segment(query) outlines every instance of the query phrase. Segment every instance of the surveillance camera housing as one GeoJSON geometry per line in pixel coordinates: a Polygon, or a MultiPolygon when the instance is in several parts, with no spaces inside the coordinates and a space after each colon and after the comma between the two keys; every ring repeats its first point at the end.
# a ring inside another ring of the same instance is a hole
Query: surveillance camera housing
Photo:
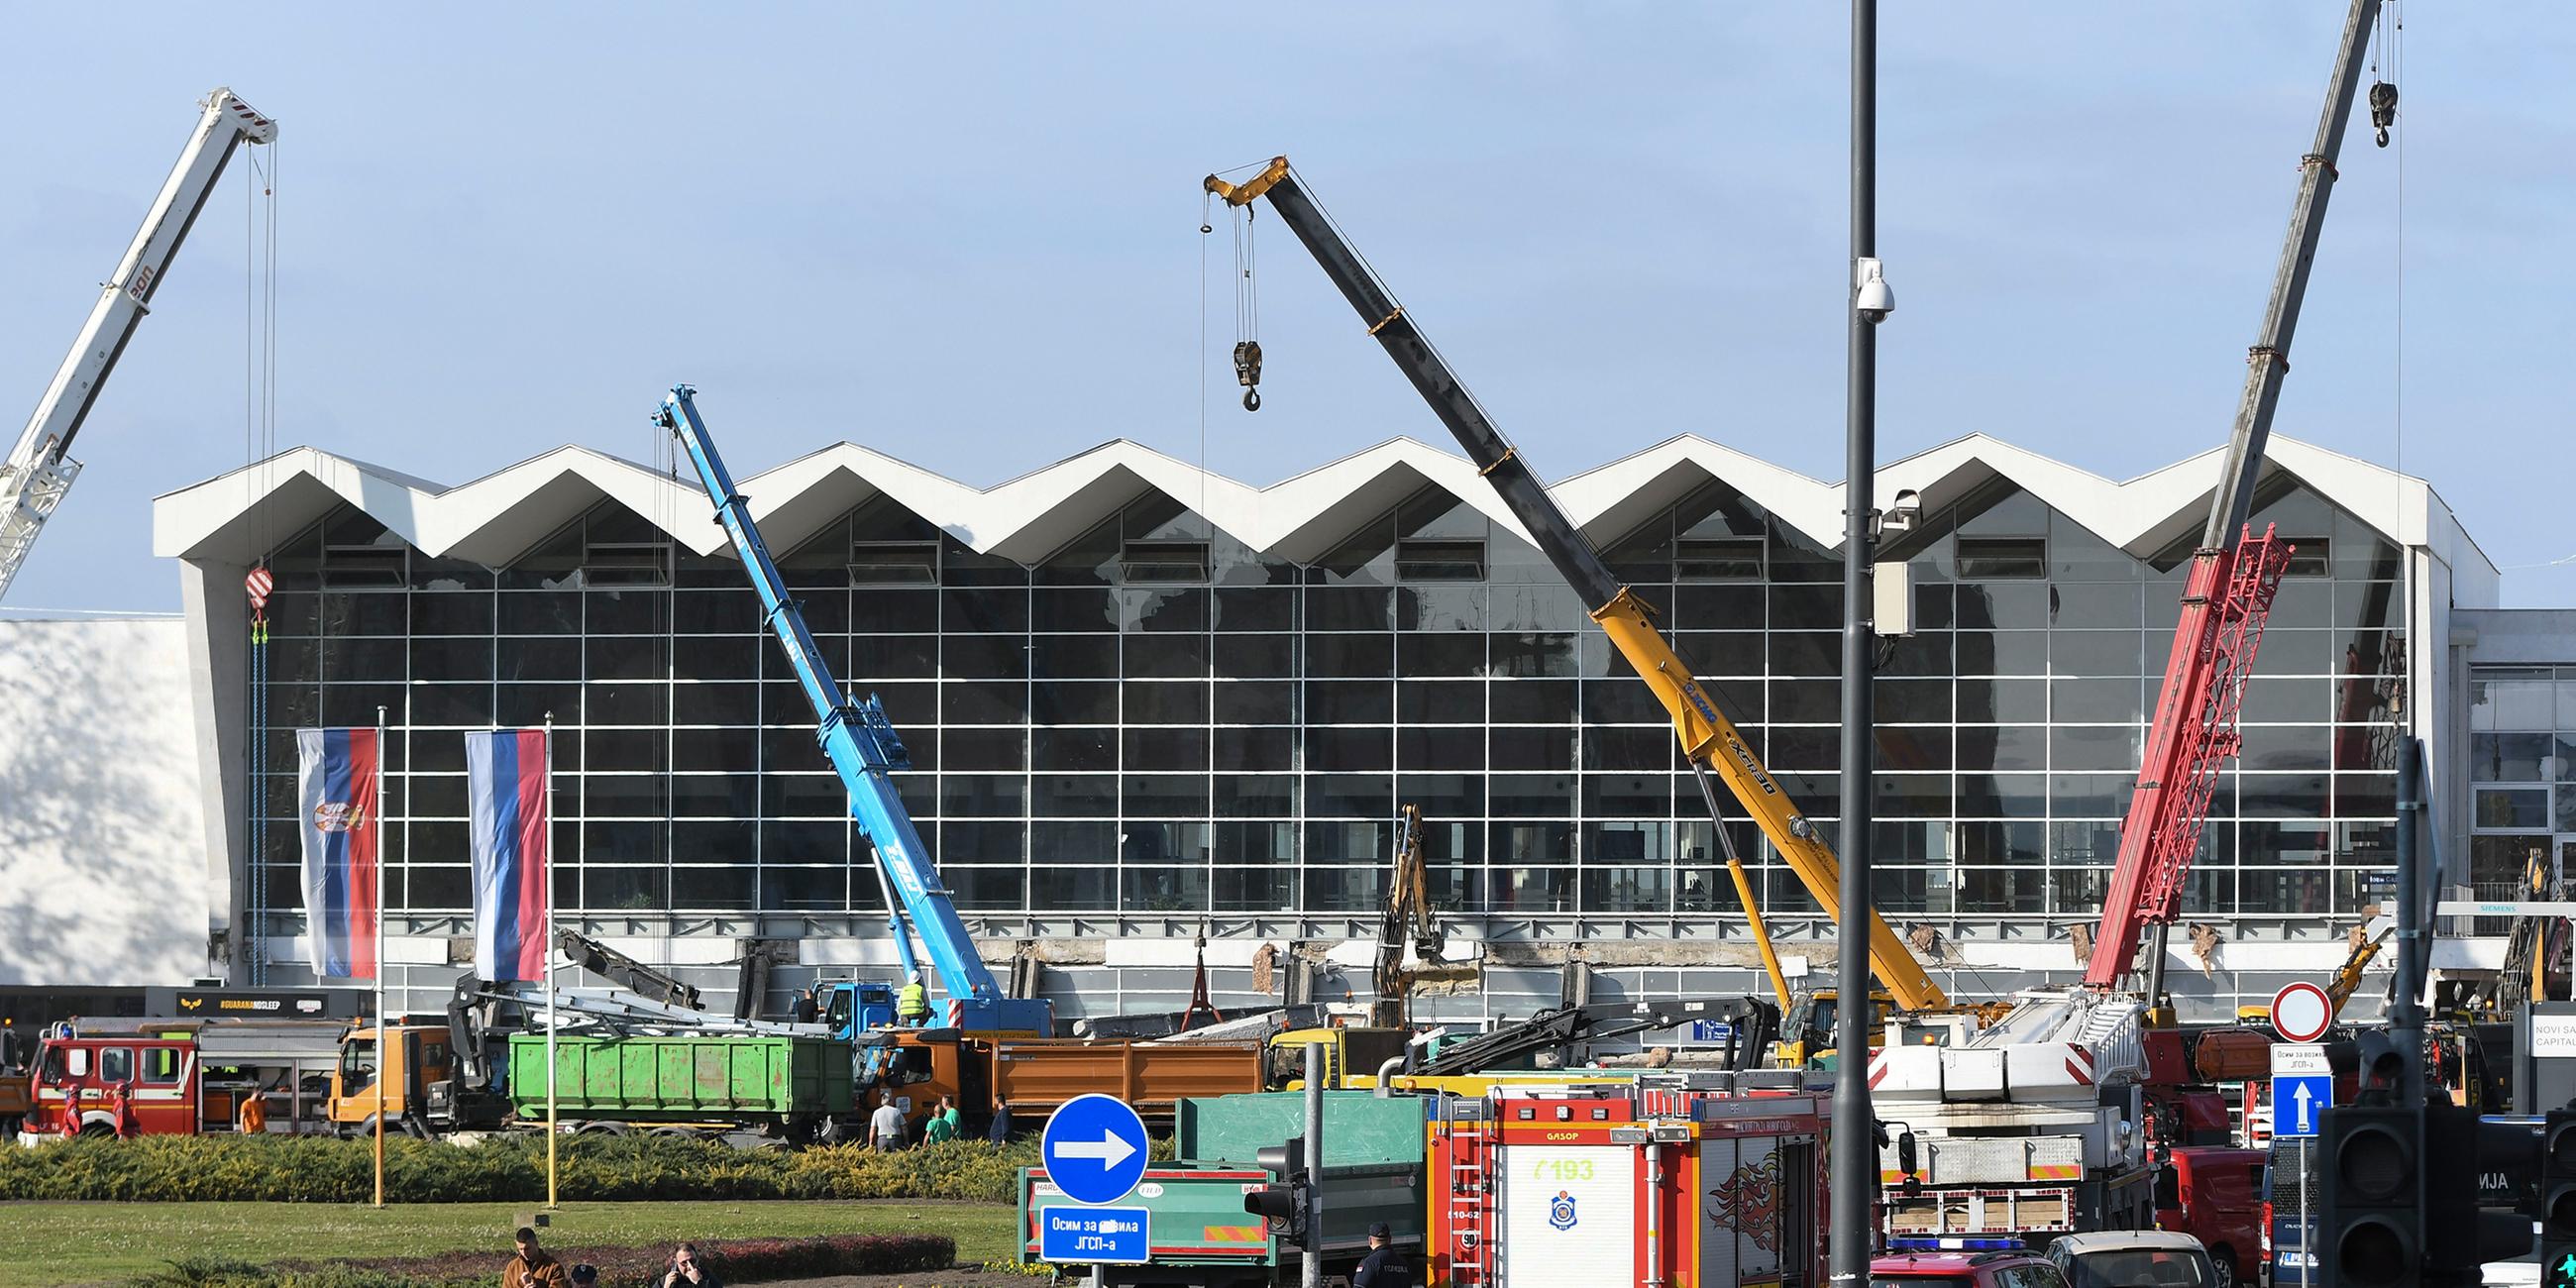
{"type": "Polygon", "coordinates": [[[1895,297],[1884,277],[1882,261],[1866,257],[1855,261],[1855,307],[1860,316],[1874,323],[1884,320],[1895,309],[1895,297]]]}

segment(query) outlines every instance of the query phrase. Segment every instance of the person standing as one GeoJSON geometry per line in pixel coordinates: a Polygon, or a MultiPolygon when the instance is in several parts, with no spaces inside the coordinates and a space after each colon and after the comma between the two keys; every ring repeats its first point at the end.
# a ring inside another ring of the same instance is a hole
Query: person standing
{"type": "Polygon", "coordinates": [[[880,1151],[900,1150],[904,1146],[906,1135],[906,1121],[903,1112],[895,1104],[891,1093],[880,1093],[880,1105],[870,1117],[871,1146],[880,1151]]]}
{"type": "Polygon", "coordinates": [[[956,1113],[950,1097],[944,1095],[939,1098],[933,1111],[924,1123],[923,1145],[935,1145],[956,1139],[957,1130],[956,1113]]]}
{"type": "Polygon", "coordinates": [[[674,1252],[665,1275],[658,1282],[658,1288],[722,1288],[721,1281],[702,1261],[696,1245],[691,1242],[682,1242],[674,1252]]]}
{"type": "Polygon", "coordinates": [[[791,1018],[794,1023],[809,1024],[818,1022],[820,1010],[816,987],[810,986],[796,993],[791,1006],[791,1018]]]}
{"type": "Polygon", "coordinates": [[[539,1247],[536,1232],[531,1226],[521,1226],[514,1233],[515,1256],[503,1269],[500,1288],[568,1288],[563,1268],[539,1247]]]}
{"type": "Polygon", "coordinates": [[[254,1085],[242,1093],[236,1121],[239,1132],[245,1136],[266,1134],[267,1126],[267,1112],[264,1089],[254,1085]]]}
{"type": "Polygon", "coordinates": [[[1368,1240],[1370,1251],[1355,1270],[1350,1282],[1353,1288],[1411,1288],[1413,1277],[1409,1259],[1403,1251],[1391,1244],[1390,1226],[1380,1221],[1370,1227],[1368,1240]]]}
{"type": "Polygon", "coordinates": [[[899,1023],[908,1027],[922,1027],[927,1024],[931,1011],[923,975],[918,969],[910,973],[908,981],[898,992],[896,1010],[899,1023]]]}

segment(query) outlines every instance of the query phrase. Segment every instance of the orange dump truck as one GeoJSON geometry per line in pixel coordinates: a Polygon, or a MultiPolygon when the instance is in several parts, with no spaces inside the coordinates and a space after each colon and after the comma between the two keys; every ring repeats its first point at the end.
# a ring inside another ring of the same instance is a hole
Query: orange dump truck
{"type": "Polygon", "coordinates": [[[861,1100],[868,1105],[879,1091],[890,1094],[916,1124],[943,1095],[956,1097],[970,1135],[984,1133],[996,1117],[1005,1117],[1007,1131],[1032,1131],[1065,1102],[1089,1092],[1116,1096],[1134,1107],[1149,1122],[1169,1127],[1179,1100],[1264,1090],[1264,1048],[1258,1043],[1173,1044],[1072,1039],[977,1039],[953,1030],[887,1030],[871,1034],[866,1043],[879,1049],[862,1062],[861,1100]]]}

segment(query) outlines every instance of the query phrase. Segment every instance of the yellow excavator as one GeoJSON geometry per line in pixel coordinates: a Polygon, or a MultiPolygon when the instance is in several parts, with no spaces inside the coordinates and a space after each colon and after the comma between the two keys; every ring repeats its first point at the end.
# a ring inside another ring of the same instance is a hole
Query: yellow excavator
{"type": "MultiPolygon", "coordinates": [[[[1833,998],[1824,992],[1793,1000],[1721,809],[1713,778],[1725,784],[1829,918],[1840,916],[1838,859],[1657,626],[1655,609],[1611,572],[1588,540],[1558,507],[1528,462],[1498,430],[1400,305],[1301,184],[1285,157],[1277,157],[1240,183],[1209,175],[1204,190],[1236,209],[1264,199],[1311,254],[1539,548],[1584,603],[1589,614],[1665,708],[1706,803],[1768,975],[1784,1012],[1807,1018],[1803,1027],[1784,1026],[1780,1062],[1803,1064],[1830,1035],[1833,998]]],[[[1893,929],[1873,909],[1867,946],[1876,979],[1895,1008],[1908,1012],[1944,1012],[1956,1009],[1893,929]]],[[[1261,357],[1257,341],[1243,340],[1233,355],[1247,410],[1257,410],[1261,357]]]]}

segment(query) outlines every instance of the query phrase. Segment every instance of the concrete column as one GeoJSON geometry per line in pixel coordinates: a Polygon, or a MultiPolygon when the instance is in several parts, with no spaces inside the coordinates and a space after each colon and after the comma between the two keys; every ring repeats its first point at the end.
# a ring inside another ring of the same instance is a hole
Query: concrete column
{"type": "Polygon", "coordinates": [[[250,884],[247,816],[250,800],[246,772],[248,761],[248,604],[243,582],[247,565],[217,561],[181,560],[180,565],[208,880],[209,935],[229,932],[232,950],[227,960],[213,964],[227,984],[247,984],[251,938],[259,929],[248,924],[247,907],[250,884]]]}

